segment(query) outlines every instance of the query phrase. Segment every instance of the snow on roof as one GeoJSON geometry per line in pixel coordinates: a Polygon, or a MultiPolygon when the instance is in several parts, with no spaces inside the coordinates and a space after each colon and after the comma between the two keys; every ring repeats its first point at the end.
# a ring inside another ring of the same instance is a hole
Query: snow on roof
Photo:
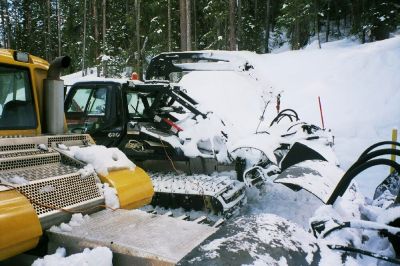
{"type": "Polygon", "coordinates": [[[93,81],[114,82],[122,84],[127,82],[129,80],[126,78],[113,78],[97,77],[97,72],[96,68],[90,68],[87,75],[86,76],[82,76],[82,71],[77,72],[67,75],[61,77],[62,80],[64,80],[64,85],[69,86],[71,86],[78,82],[93,81]]]}

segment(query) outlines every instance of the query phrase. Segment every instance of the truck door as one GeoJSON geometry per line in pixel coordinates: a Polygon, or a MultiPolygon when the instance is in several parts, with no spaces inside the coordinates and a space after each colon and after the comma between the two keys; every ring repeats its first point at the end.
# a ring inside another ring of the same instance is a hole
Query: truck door
{"type": "Polygon", "coordinates": [[[123,117],[117,107],[120,95],[120,84],[114,83],[98,83],[79,83],[71,87],[65,102],[65,111],[68,128],[68,132],[73,133],[89,133],[99,145],[112,146],[117,146],[122,137],[124,128],[123,121],[123,117]]]}

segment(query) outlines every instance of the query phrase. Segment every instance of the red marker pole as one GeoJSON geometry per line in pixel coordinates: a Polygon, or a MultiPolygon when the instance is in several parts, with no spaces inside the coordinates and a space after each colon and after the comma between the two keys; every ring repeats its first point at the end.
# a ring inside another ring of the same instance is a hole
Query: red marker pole
{"type": "Polygon", "coordinates": [[[323,131],[325,129],[324,122],[322,107],[321,103],[320,96],[318,96],[319,107],[320,109],[320,113],[322,124],[323,131]]]}

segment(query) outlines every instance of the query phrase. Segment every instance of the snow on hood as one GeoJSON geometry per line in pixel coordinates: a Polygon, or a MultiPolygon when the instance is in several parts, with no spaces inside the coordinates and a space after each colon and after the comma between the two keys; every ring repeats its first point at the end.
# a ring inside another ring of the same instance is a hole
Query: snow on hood
{"type": "Polygon", "coordinates": [[[108,148],[104,146],[100,145],[94,145],[85,147],[73,146],[68,147],[68,150],[64,150],[68,155],[74,158],[84,162],[91,165],[95,170],[99,174],[104,175],[108,175],[108,171],[123,169],[129,169],[133,170],[135,168],[135,164],[127,158],[125,154],[117,148],[108,148]]]}

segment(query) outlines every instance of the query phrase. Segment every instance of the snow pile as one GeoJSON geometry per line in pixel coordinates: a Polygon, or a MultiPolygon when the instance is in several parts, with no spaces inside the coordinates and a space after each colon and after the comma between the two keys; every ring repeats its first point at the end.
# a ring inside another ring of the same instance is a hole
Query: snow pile
{"type": "Polygon", "coordinates": [[[46,144],[40,144],[39,143],[38,148],[44,151],[48,151],[48,148],[46,144]]]}
{"type": "Polygon", "coordinates": [[[106,247],[97,247],[91,250],[87,248],[81,253],[74,254],[67,256],[65,248],[58,248],[55,253],[51,255],[47,255],[42,258],[35,260],[32,266],[51,266],[55,265],[62,266],[73,266],[77,265],[98,266],[112,266],[112,253],[110,249],[106,247]]]}
{"type": "Polygon", "coordinates": [[[91,164],[88,164],[86,165],[78,171],[80,174],[82,178],[84,178],[88,177],[94,173],[95,173],[95,169],[94,168],[91,164]]]}
{"type": "Polygon", "coordinates": [[[98,184],[98,185],[102,191],[105,198],[105,203],[107,207],[114,209],[116,209],[120,207],[119,200],[117,193],[117,190],[109,185],[108,183],[104,183],[102,184],[98,184]]]}
{"type": "Polygon", "coordinates": [[[202,72],[193,72],[186,75],[181,80],[180,85],[187,90],[189,95],[200,103],[200,108],[207,110],[211,110],[220,117],[226,123],[231,124],[233,128],[232,132],[236,132],[236,136],[228,136],[236,139],[249,133],[254,133],[257,127],[258,119],[261,114],[264,107],[264,102],[261,96],[263,92],[262,84],[239,73],[235,72],[215,71],[217,72],[200,71],[202,72]]]}
{"type": "Polygon", "coordinates": [[[183,120],[178,125],[184,129],[179,132],[179,138],[183,140],[181,148],[185,155],[189,157],[196,157],[198,156],[207,157],[207,154],[202,153],[199,149],[210,151],[212,157],[216,156],[219,162],[226,162],[228,161],[226,145],[225,144],[226,140],[223,134],[227,134],[225,125],[222,122],[220,118],[211,113],[208,113],[206,118],[201,117],[200,115],[196,117],[196,120],[192,119],[183,120]]]}
{"type": "MultiPolygon", "coordinates": [[[[393,207],[389,209],[383,208],[376,205],[377,201],[373,201],[363,196],[358,190],[356,184],[353,184],[349,190],[341,197],[339,197],[333,205],[322,206],[316,210],[315,215],[310,221],[325,221],[325,229],[319,234],[322,235],[332,228],[337,226],[344,222],[349,222],[353,228],[347,228],[335,231],[328,235],[323,239],[319,239],[319,246],[325,246],[328,244],[336,244],[347,246],[353,246],[356,248],[375,252],[378,254],[389,257],[395,257],[395,252],[387,237],[382,237],[377,230],[361,230],[362,228],[383,229],[393,233],[398,233],[400,230],[385,225],[392,222],[399,217],[400,207],[393,207]]],[[[355,257],[359,265],[376,265],[377,261],[375,258],[364,256],[355,257]]],[[[353,258],[346,257],[345,265],[353,263],[353,258]]]]}
{"type": "Polygon", "coordinates": [[[81,213],[77,213],[73,214],[69,222],[67,223],[62,223],[58,226],[55,226],[55,225],[50,228],[50,231],[59,232],[68,232],[72,231],[72,227],[76,227],[81,225],[87,221],[90,220],[90,216],[86,215],[83,216],[81,213]]]}
{"type": "Polygon", "coordinates": [[[123,169],[129,169],[133,170],[135,168],[135,164],[127,158],[125,154],[117,148],[108,148],[104,146],[100,145],[92,145],[94,146],[83,147],[75,146],[71,146],[66,153],[70,156],[91,165],[89,168],[83,169],[81,174],[85,175],[89,173],[92,167],[99,174],[104,175],[108,175],[108,171],[123,169]]]}

